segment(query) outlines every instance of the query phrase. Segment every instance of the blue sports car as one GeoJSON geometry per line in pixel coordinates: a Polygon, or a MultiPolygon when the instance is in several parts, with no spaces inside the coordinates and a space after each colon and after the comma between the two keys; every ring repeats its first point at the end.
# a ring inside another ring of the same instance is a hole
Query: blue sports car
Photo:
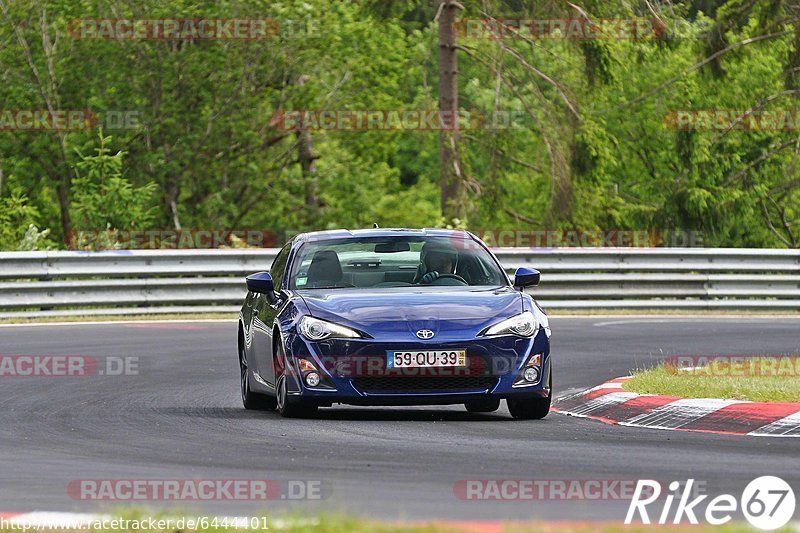
{"type": "Polygon", "coordinates": [[[323,231],[298,235],[281,249],[268,272],[255,273],[247,278],[248,291],[239,318],[238,345],[242,400],[246,409],[276,409],[285,417],[312,417],[318,409],[335,403],[357,405],[411,405],[464,404],[469,412],[482,413],[496,411],[504,398],[514,419],[539,419],[548,415],[552,394],[552,373],[550,353],[550,329],[547,315],[523,288],[538,285],[540,274],[534,269],[518,268],[512,283],[493,254],[478,238],[468,232],[434,229],[371,229],[323,231]]]}

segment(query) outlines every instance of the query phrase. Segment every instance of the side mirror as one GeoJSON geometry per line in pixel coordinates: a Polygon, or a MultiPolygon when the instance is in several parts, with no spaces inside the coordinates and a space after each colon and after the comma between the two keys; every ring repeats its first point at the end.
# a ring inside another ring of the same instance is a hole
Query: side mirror
{"type": "Polygon", "coordinates": [[[274,284],[271,275],[267,272],[260,272],[251,275],[246,278],[246,282],[248,290],[255,293],[265,294],[270,297],[274,295],[274,284]]]}
{"type": "Polygon", "coordinates": [[[520,267],[515,272],[513,286],[521,291],[524,287],[537,286],[540,281],[540,272],[535,269],[524,267],[520,267]]]}

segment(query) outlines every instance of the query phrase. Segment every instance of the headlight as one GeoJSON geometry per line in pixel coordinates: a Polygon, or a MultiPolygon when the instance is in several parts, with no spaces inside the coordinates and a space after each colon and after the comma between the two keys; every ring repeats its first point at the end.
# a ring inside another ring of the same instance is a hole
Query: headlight
{"type": "Polygon", "coordinates": [[[302,336],[308,340],[313,341],[318,341],[330,338],[361,338],[361,335],[355,330],[337,324],[322,320],[309,316],[304,316],[301,320],[299,326],[299,330],[302,336]]]}
{"type": "Polygon", "coordinates": [[[514,335],[524,337],[530,337],[535,335],[538,330],[539,325],[534,315],[529,310],[522,313],[506,319],[491,326],[484,331],[483,335],[487,336],[510,335],[514,335]]]}

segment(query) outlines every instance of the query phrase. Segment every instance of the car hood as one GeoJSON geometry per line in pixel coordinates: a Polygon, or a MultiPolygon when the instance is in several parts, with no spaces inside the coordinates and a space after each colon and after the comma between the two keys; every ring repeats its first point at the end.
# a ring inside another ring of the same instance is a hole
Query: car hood
{"type": "Polygon", "coordinates": [[[510,287],[402,287],[398,288],[310,290],[299,291],[312,316],[360,329],[376,337],[383,334],[416,332],[421,329],[429,329],[436,333],[439,340],[443,340],[441,333],[470,332],[474,334],[495,322],[523,312],[521,294],[510,287]]]}

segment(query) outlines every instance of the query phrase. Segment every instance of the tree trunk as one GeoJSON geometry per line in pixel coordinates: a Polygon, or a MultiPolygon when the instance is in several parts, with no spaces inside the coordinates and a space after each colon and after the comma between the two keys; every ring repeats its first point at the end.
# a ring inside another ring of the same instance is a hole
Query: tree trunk
{"type": "Polygon", "coordinates": [[[59,204],[60,214],[60,218],[63,234],[63,240],[68,250],[73,248],[73,234],[70,213],[70,204],[69,200],[70,182],[67,178],[62,178],[59,183],[57,189],[57,193],[59,204]]]}
{"type": "MultiPolygon", "coordinates": [[[[46,77],[40,74],[39,68],[34,60],[31,48],[22,29],[24,25],[14,28],[16,38],[20,46],[36,88],[51,117],[55,116],[55,111],[61,109],[60,98],[57,89],[59,85],[54,65],[55,45],[55,39],[51,39],[48,33],[48,25],[45,8],[41,1],[36,1],[35,7],[39,16],[39,27],[42,48],[46,62],[46,77]]],[[[59,154],[61,165],[57,165],[56,175],[52,176],[57,183],[57,192],[64,243],[71,249],[73,234],[70,213],[70,203],[69,194],[71,186],[73,170],[69,163],[65,131],[56,132],[60,150],[59,154]]],[[[0,11],[8,23],[14,27],[6,3],[0,0],[0,11]]]]}
{"type": "Polygon", "coordinates": [[[461,166],[457,151],[459,136],[457,116],[458,106],[458,91],[457,78],[458,70],[456,45],[457,37],[455,26],[456,11],[461,7],[453,0],[439,0],[439,51],[438,56],[439,80],[440,146],[440,179],[442,216],[448,221],[454,218],[464,220],[466,215],[465,192],[461,172],[461,166]]]}
{"type": "Polygon", "coordinates": [[[302,173],[305,192],[305,200],[307,208],[307,222],[312,226],[318,219],[320,204],[318,194],[318,187],[315,162],[316,158],[313,149],[313,143],[310,131],[306,128],[297,132],[298,144],[298,161],[300,165],[302,173]]]}
{"type": "MultiPolygon", "coordinates": [[[[318,194],[318,184],[315,161],[318,157],[314,154],[313,147],[313,140],[309,129],[305,127],[297,131],[298,147],[298,162],[300,165],[303,179],[306,209],[306,223],[310,228],[319,223],[319,215],[321,206],[318,194]]],[[[309,79],[308,75],[302,75],[298,78],[297,85],[302,87],[309,79]]]]}
{"type": "MultiPolygon", "coordinates": [[[[786,90],[796,90],[800,89],[800,23],[795,22],[794,27],[794,45],[793,49],[789,54],[788,63],[786,67],[786,77],[784,81],[786,90]]],[[[794,92],[791,97],[796,101],[800,100],[800,94],[794,92]]]]}
{"type": "Polygon", "coordinates": [[[179,186],[177,180],[168,179],[168,183],[166,187],[164,200],[165,202],[165,206],[172,220],[172,224],[175,230],[179,232],[182,228],[177,205],[178,198],[180,194],[179,186]]]}

